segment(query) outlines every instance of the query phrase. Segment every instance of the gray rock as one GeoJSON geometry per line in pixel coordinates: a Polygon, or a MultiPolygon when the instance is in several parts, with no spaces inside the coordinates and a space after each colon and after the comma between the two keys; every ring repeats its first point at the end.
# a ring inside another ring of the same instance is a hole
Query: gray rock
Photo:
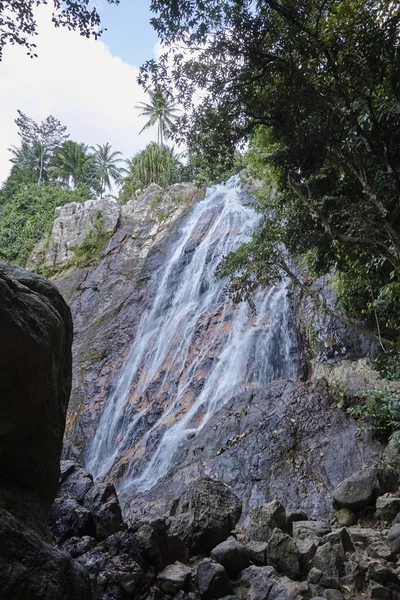
{"type": "Polygon", "coordinates": [[[259,565],[266,565],[267,557],[266,553],[267,549],[267,542],[250,541],[245,544],[249,552],[250,559],[254,564],[259,565]]]}
{"type": "Polygon", "coordinates": [[[192,554],[197,554],[211,550],[217,544],[226,539],[240,518],[241,510],[241,502],[232,492],[227,485],[220,481],[209,479],[203,479],[191,485],[174,503],[171,509],[170,530],[184,541],[192,554]]]}
{"type": "Polygon", "coordinates": [[[365,468],[355,473],[343,481],[333,492],[333,498],[336,504],[341,508],[348,508],[354,510],[359,510],[375,502],[376,498],[387,492],[393,491],[397,485],[397,478],[391,469],[365,468]]]}
{"type": "Polygon", "coordinates": [[[359,543],[364,547],[368,546],[376,542],[381,541],[381,536],[380,532],[374,529],[369,528],[355,527],[349,527],[348,531],[352,540],[353,544],[359,543]]]}
{"type": "Polygon", "coordinates": [[[376,505],[376,509],[377,517],[382,520],[386,522],[391,522],[396,516],[400,511],[400,497],[394,497],[389,494],[385,494],[382,496],[377,498],[376,505]]]}
{"type": "Polygon", "coordinates": [[[333,500],[342,508],[348,508],[354,510],[358,510],[368,505],[372,502],[377,479],[377,469],[364,469],[355,473],[343,481],[333,492],[333,500]]]}
{"type": "Polygon", "coordinates": [[[67,554],[57,549],[43,541],[36,532],[16,519],[6,511],[0,508],[0,586],[2,598],[12,600],[74,600],[92,600],[89,578],[84,568],[67,554]]]}
{"type": "Polygon", "coordinates": [[[279,576],[273,567],[269,566],[261,567],[251,566],[241,572],[239,577],[235,584],[235,590],[246,589],[246,598],[249,600],[297,600],[307,593],[308,589],[307,583],[295,582],[286,577],[279,576]]]}
{"type": "Polygon", "coordinates": [[[343,552],[354,552],[354,546],[349,534],[346,528],[342,527],[341,529],[333,531],[325,536],[324,535],[323,541],[324,543],[328,542],[332,545],[338,545],[342,547],[343,552]]]}
{"type": "Polygon", "coordinates": [[[311,562],[311,566],[316,568],[323,572],[324,575],[338,580],[344,572],[345,554],[342,547],[339,545],[332,545],[328,542],[317,548],[316,552],[311,562]]]}
{"type": "Polygon", "coordinates": [[[388,544],[390,548],[393,552],[397,554],[400,553],[400,524],[394,524],[390,529],[387,536],[388,544]]]}
{"type": "Polygon", "coordinates": [[[358,519],[358,514],[354,511],[350,509],[346,508],[342,508],[335,513],[336,518],[340,526],[348,527],[356,524],[358,519]]]}
{"type": "Polygon", "coordinates": [[[0,489],[0,504],[19,519],[23,519],[27,502],[21,501],[21,488],[36,495],[37,511],[47,511],[55,497],[59,478],[59,463],[67,408],[71,386],[71,349],[73,329],[70,310],[55,286],[43,277],[0,262],[0,321],[3,351],[1,357],[1,386],[0,420],[2,424],[0,436],[0,469],[3,480],[0,489]],[[8,493],[2,491],[5,486],[9,488],[8,493]]]}
{"type": "Polygon", "coordinates": [[[97,540],[101,540],[121,530],[123,523],[121,509],[114,485],[107,483],[98,483],[96,482],[83,497],[83,506],[91,513],[94,527],[94,534],[97,540]]]}
{"type": "Polygon", "coordinates": [[[293,523],[293,537],[296,539],[303,539],[316,536],[316,537],[321,538],[325,535],[331,532],[331,528],[330,524],[326,521],[316,520],[317,521],[312,521],[300,521],[293,523]]]}
{"type": "Polygon", "coordinates": [[[191,579],[191,568],[178,561],[164,568],[162,572],[158,574],[157,579],[158,586],[164,591],[170,594],[175,594],[180,590],[188,591],[189,583],[191,579]]]}
{"type": "Polygon", "coordinates": [[[389,589],[373,581],[371,581],[368,586],[368,595],[371,600],[391,600],[392,596],[389,589]]]}
{"type": "Polygon", "coordinates": [[[267,504],[251,509],[250,514],[250,521],[245,530],[246,539],[249,540],[268,542],[270,536],[275,528],[278,528],[286,532],[287,525],[286,514],[284,506],[279,501],[275,500],[267,504]]]}
{"type": "Polygon", "coordinates": [[[230,594],[232,591],[232,585],[224,568],[218,563],[213,562],[211,559],[204,559],[199,563],[197,571],[197,588],[202,599],[205,600],[215,600],[230,594]]]}
{"type": "Polygon", "coordinates": [[[383,541],[378,541],[380,542],[375,542],[368,546],[367,549],[369,556],[373,558],[382,560],[387,561],[393,561],[395,558],[394,553],[391,549],[389,545],[383,541]]]}
{"type": "Polygon", "coordinates": [[[286,519],[288,532],[291,533],[292,529],[292,525],[294,522],[301,521],[307,521],[308,517],[306,513],[302,511],[294,509],[287,509],[286,512],[286,519]]]}
{"type": "Polygon", "coordinates": [[[279,572],[293,579],[298,579],[301,573],[301,569],[299,552],[293,539],[290,535],[283,533],[280,529],[275,528],[269,540],[267,548],[267,556],[268,564],[274,567],[279,572]]]}
{"type": "Polygon", "coordinates": [[[344,600],[344,598],[341,592],[335,589],[328,589],[324,590],[324,598],[327,600],[344,600]]]}
{"type": "Polygon", "coordinates": [[[63,543],[60,547],[61,549],[69,554],[74,558],[77,558],[82,555],[91,550],[96,546],[97,542],[95,538],[88,536],[84,536],[82,537],[74,537],[70,538],[63,543]]]}
{"type": "Polygon", "coordinates": [[[82,503],[85,496],[91,489],[94,485],[93,479],[92,475],[72,461],[61,461],[61,471],[60,484],[57,493],[58,497],[66,498],[70,498],[82,503]]]}
{"type": "Polygon", "coordinates": [[[91,513],[85,508],[79,504],[76,500],[69,498],[56,498],[51,508],[49,518],[50,528],[56,542],[61,544],[71,537],[77,537],[90,536],[94,537],[94,526],[91,513]]]}
{"type": "Polygon", "coordinates": [[[241,543],[233,538],[229,538],[229,539],[216,546],[211,553],[211,558],[223,566],[231,578],[236,576],[238,572],[249,566],[249,550],[241,543]]]}
{"type": "Polygon", "coordinates": [[[398,578],[395,570],[377,561],[368,564],[368,574],[370,579],[374,581],[382,584],[386,584],[390,582],[394,583],[398,583],[398,578]]]}

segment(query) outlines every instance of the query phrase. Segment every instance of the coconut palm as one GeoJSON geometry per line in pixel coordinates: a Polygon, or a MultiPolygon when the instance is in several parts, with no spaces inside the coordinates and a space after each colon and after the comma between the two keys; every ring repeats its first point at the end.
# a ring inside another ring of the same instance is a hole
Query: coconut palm
{"type": "Polygon", "coordinates": [[[68,185],[72,183],[72,187],[76,188],[79,183],[86,183],[92,187],[93,180],[97,178],[98,182],[97,169],[95,169],[94,157],[89,151],[89,147],[82,143],[77,143],[68,139],[61,147],[56,149],[53,159],[53,164],[49,168],[50,174],[55,178],[68,185]]]}
{"type": "Polygon", "coordinates": [[[96,148],[90,148],[93,152],[93,159],[97,169],[97,175],[100,181],[101,197],[107,188],[110,192],[112,189],[112,181],[113,181],[118,183],[121,179],[123,168],[118,165],[123,161],[118,157],[123,155],[120,151],[111,152],[111,145],[108,143],[101,145],[96,145],[96,148]]]}
{"type": "Polygon", "coordinates": [[[32,177],[39,184],[44,181],[48,180],[48,168],[51,157],[51,151],[38,141],[34,141],[30,143],[23,141],[21,147],[12,146],[8,149],[14,156],[9,160],[14,164],[29,172],[32,177]]]}
{"type": "Polygon", "coordinates": [[[149,90],[150,101],[149,103],[141,102],[134,107],[140,110],[139,116],[143,116],[150,117],[139,133],[142,133],[144,130],[157,124],[158,128],[158,143],[163,146],[163,135],[167,137],[172,128],[177,117],[178,110],[177,105],[178,103],[174,101],[171,94],[165,91],[159,85],[153,90],[149,90]]]}

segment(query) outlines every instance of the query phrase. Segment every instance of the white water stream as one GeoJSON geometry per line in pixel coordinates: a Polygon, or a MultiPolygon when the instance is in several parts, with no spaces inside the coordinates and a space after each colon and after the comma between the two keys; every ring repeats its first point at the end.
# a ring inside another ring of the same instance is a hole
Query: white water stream
{"type": "Polygon", "coordinates": [[[233,396],[249,388],[259,388],[280,377],[295,378],[297,365],[289,322],[290,314],[285,285],[259,292],[255,300],[256,314],[252,314],[246,303],[234,307],[223,291],[227,282],[215,277],[215,270],[222,257],[248,239],[248,234],[258,221],[259,216],[247,201],[237,178],[232,178],[228,183],[210,188],[203,200],[197,202],[184,221],[178,238],[169,249],[169,258],[158,273],[152,305],[143,315],[127,360],[109,397],[88,453],[86,467],[97,477],[105,475],[120,455],[126,453],[129,462],[121,487],[128,494],[150,489],[167,471],[182,442],[202,428],[216,409],[233,396]]]}

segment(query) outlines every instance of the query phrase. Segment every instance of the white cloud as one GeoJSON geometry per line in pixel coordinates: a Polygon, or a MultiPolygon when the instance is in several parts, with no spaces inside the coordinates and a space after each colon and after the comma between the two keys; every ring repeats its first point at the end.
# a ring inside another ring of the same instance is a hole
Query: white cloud
{"type": "Polygon", "coordinates": [[[18,146],[20,141],[14,121],[18,108],[38,122],[52,114],[68,127],[70,139],[92,145],[110,142],[115,150],[120,150],[125,157],[129,157],[146,146],[149,141],[156,140],[156,131],[146,130],[139,137],[139,132],[146,120],[139,117],[134,107],[137,102],[148,101],[148,97],[137,83],[138,68],[125,63],[118,57],[112,55],[109,49],[103,42],[80,37],[78,33],[59,28],[54,28],[50,21],[48,7],[42,7],[37,14],[40,35],[36,38],[38,58],[30,59],[23,48],[16,46],[6,47],[0,69],[0,183],[7,177],[10,167],[8,147],[13,144],[18,146]]]}

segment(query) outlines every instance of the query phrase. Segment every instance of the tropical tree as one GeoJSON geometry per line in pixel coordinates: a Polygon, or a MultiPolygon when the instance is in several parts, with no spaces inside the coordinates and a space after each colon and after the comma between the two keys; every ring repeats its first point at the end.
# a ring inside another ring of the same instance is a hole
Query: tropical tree
{"type": "Polygon", "coordinates": [[[157,124],[158,138],[158,143],[163,145],[163,136],[167,137],[171,131],[177,118],[178,111],[177,102],[174,101],[172,95],[161,88],[157,84],[154,89],[149,91],[150,103],[140,102],[134,108],[141,110],[138,116],[146,116],[148,120],[139,133],[141,133],[146,129],[151,127],[157,124]]]}
{"type": "Polygon", "coordinates": [[[48,169],[50,159],[55,149],[63,144],[69,136],[66,132],[66,126],[63,126],[60,121],[51,114],[39,124],[20,110],[18,110],[18,116],[14,121],[18,128],[18,134],[21,138],[22,144],[20,149],[15,148],[14,146],[9,149],[13,154],[12,162],[31,172],[38,184],[48,178],[47,167],[48,169]]]}
{"type": "Polygon", "coordinates": [[[51,154],[50,150],[46,149],[38,140],[31,143],[23,141],[20,148],[12,146],[8,149],[12,154],[13,156],[10,160],[10,162],[28,172],[33,180],[38,184],[49,179],[48,169],[52,154],[51,154]]]}
{"type": "Polygon", "coordinates": [[[51,176],[65,184],[75,188],[80,184],[88,184],[91,188],[97,182],[98,186],[99,179],[93,154],[90,153],[87,145],[68,140],[60,148],[56,149],[52,163],[48,170],[51,176]]]}
{"type": "Polygon", "coordinates": [[[144,188],[153,183],[165,187],[182,180],[181,175],[182,166],[173,150],[167,146],[151,142],[145,149],[126,161],[127,166],[124,170],[126,175],[122,182],[122,186],[119,198],[120,202],[124,203],[135,190],[144,188]]]}
{"type": "Polygon", "coordinates": [[[110,192],[112,189],[112,181],[118,183],[120,180],[124,169],[119,165],[122,161],[121,157],[122,153],[118,151],[111,152],[111,145],[108,143],[101,145],[96,145],[96,147],[91,149],[93,152],[93,160],[97,169],[97,174],[100,181],[101,197],[107,188],[110,192]]]}

